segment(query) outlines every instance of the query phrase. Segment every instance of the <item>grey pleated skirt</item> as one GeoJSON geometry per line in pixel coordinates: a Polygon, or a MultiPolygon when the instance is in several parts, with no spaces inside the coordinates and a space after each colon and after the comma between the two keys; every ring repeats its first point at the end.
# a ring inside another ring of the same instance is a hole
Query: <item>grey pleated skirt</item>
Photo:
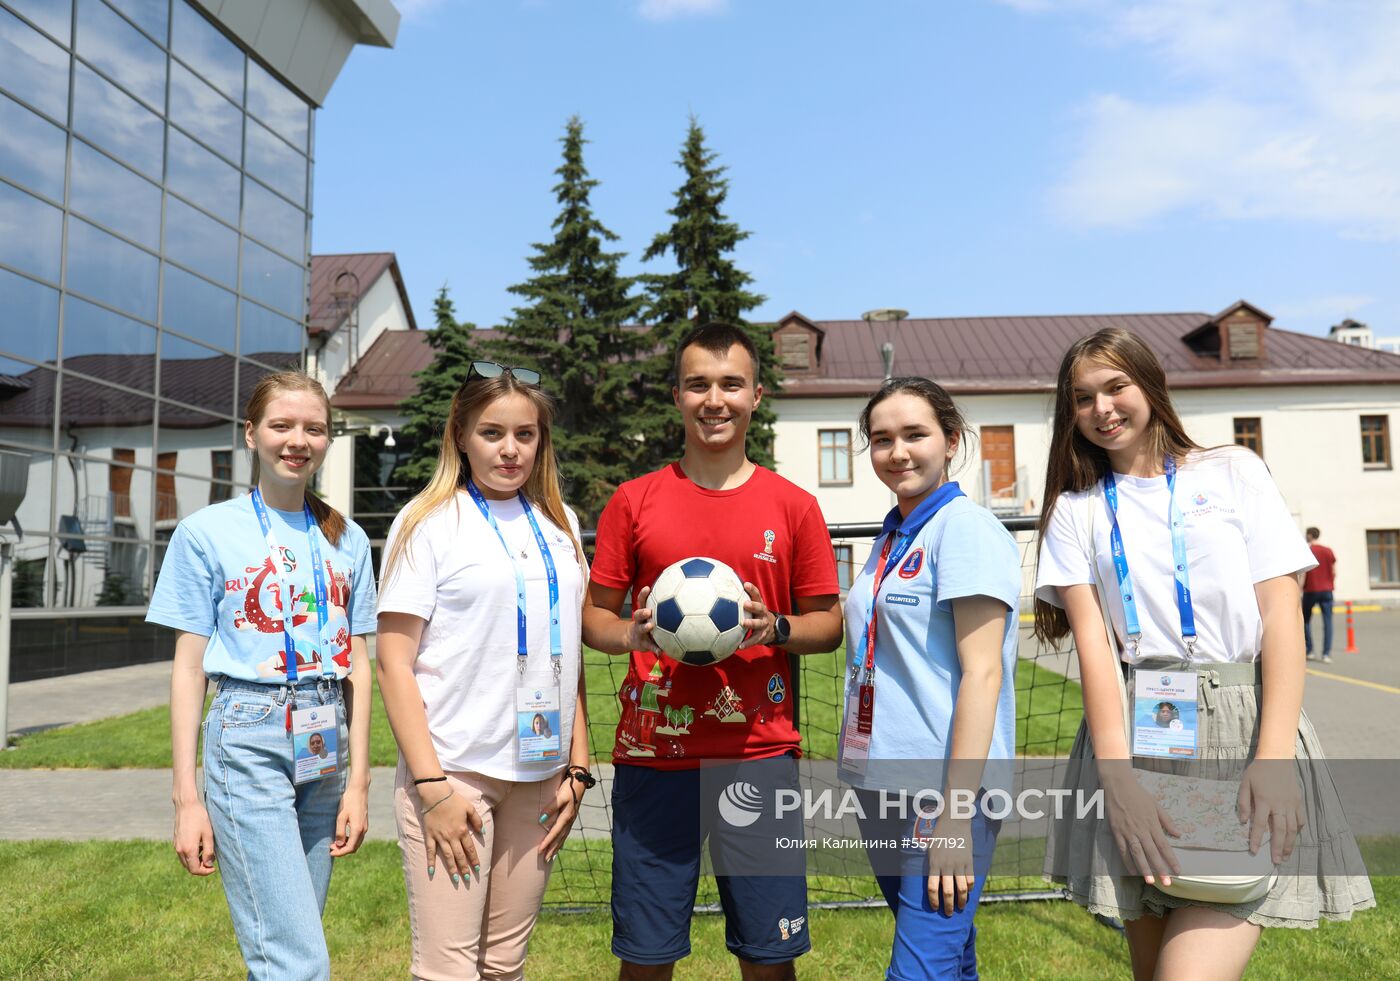
{"type": "MultiPolygon", "coordinates": [[[[1263,927],[1313,928],[1320,919],[1345,920],[1355,911],[1376,906],[1374,893],[1316,733],[1306,715],[1301,714],[1295,748],[1297,773],[1302,787],[1306,825],[1299,834],[1291,857],[1278,867],[1275,885],[1267,895],[1250,903],[1231,905],[1197,902],[1167,895],[1137,876],[1114,874],[1123,868],[1107,817],[1079,817],[1072,810],[1051,821],[1045,866],[1046,878],[1065,887],[1069,898],[1093,912],[1127,921],[1145,915],[1163,916],[1172,909],[1192,905],[1219,909],[1263,927]]],[[[1192,764],[1195,775],[1232,774],[1238,779],[1258,738],[1258,708],[1262,690],[1258,682],[1211,682],[1207,666],[1197,665],[1199,681],[1198,711],[1200,764],[1192,764]]],[[[1099,780],[1086,725],[1081,723],[1060,785],[1089,797],[1099,790],[1099,780]]],[[[1181,765],[1163,761],[1158,770],[1181,765]]],[[[1158,665],[1181,671],[1185,665],[1158,665]]]]}

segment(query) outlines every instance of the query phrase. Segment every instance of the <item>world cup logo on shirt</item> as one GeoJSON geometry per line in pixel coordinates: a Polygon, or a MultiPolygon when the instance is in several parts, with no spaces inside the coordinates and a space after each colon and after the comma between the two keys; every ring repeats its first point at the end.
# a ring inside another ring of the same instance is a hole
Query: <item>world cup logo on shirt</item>
{"type": "Polygon", "coordinates": [[[763,535],[765,544],[764,549],[765,554],[771,555],[773,551],[773,547],[776,537],[775,532],[770,529],[764,531],[763,535]]]}

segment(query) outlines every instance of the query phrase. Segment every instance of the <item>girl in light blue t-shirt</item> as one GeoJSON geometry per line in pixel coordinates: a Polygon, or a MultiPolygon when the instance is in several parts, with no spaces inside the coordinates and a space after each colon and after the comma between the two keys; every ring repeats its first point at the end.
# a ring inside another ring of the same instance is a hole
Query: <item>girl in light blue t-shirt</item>
{"type": "Polygon", "coordinates": [[[208,506],[181,521],[170,540],[146,619],[178,630],[171,690],[176,852],[189,872],[200,877],[214,873],[216,854],[234,927],[251,978],[329,979],[330,964],[320,919],[329,887],[332,859],[356,852],[367,831],[368,750],[371,689],[364,635],[375,631],[375,588],[368,540],[360,528],[306,490],[308,481],[324,461],[330,441],[330,404],[320,383],[299,372],[281,372],[261,379],[246,406],[245,440],[253,455],[253,494],[208,506]],[[211,677],[218,687],[203,726],[204,800],[200,799],[195,773],[201,707],[211,677]]]}
{"type": "Polygon", "coordinates": [[[949,477],[952,460],[966,440],[967,423],[946,391],[926,378],[890,378],[869,401],[859,421],[876,475],[897,497],[867,563],[850,588],[846,605],[847,687],[840,748],[842,778],[860,789],[862,836],[873,842],[925,838],[928,847],[870,848],[871,862],[896,924],[888,978],[976,977],[974,915],[990,864],[999,822],[987,816],[983,791],[1009,791],[1015,729],[1014,686],[1020,580],[1019,556],[1013,539],[990,512],[972,502],[949,477]],[[903,791],[912,799],[921,791],[936,793],[945,801],[964,800],[968,814],[948,807],[933,820],[884,808],[903,791]]]}

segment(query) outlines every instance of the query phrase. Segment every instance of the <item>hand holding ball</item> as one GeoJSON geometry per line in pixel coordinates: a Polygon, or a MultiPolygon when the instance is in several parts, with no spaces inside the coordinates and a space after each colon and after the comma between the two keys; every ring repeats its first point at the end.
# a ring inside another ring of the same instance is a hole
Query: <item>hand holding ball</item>
{"type": "Polygon", "coordinates": [[[693,557],[679,561],[666,568],[658,577],[646,600],[654,626],[650,636],[663,652],[683,664],[704,665],[716,663],[732,655],[745,636],[744,604],[749,598],[739,577],[724,563],[706,557],[693,557]]]}

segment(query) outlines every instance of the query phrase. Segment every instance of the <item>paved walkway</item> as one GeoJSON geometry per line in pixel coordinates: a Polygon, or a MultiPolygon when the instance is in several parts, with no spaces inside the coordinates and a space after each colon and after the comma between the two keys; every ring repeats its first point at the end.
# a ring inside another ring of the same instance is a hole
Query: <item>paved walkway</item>
{"type": "MultiPolygon", "coordinates": [[[[168,838],[171,832],[170,775],[167,770],[0,770],[0,840],[168,838]]],[[[1400,742],[1400,610],[1355,615],[1359,654],[1345,655],[1345,632],[1340,614],[1332,664],[1310,662],[1305,706],[1332,761],[1395,759],[1400,742]]],[[[162,704],[168,699],[168,662],[11,685],[10,714],[12,732],[34,731],[162,704]]],[[[395,836],[392,807],[393,769],[375,768],[371,783],[370,838],[392,840],[395,836]]],[[[602,785],[589,793],[579,827],[587,837],[607,835],[603,801],[607,799],[612,769],[606,766],[602,785]]],[[[1042,658],[1042,663],[1076,677],[1073,661],[1042,658]]],[[[1367,807],[1352,807],[1358,831],[1365,834],[1367,807]]],[[[1023,650],[1035,649],[1023,640],[1023,650]]]]}

